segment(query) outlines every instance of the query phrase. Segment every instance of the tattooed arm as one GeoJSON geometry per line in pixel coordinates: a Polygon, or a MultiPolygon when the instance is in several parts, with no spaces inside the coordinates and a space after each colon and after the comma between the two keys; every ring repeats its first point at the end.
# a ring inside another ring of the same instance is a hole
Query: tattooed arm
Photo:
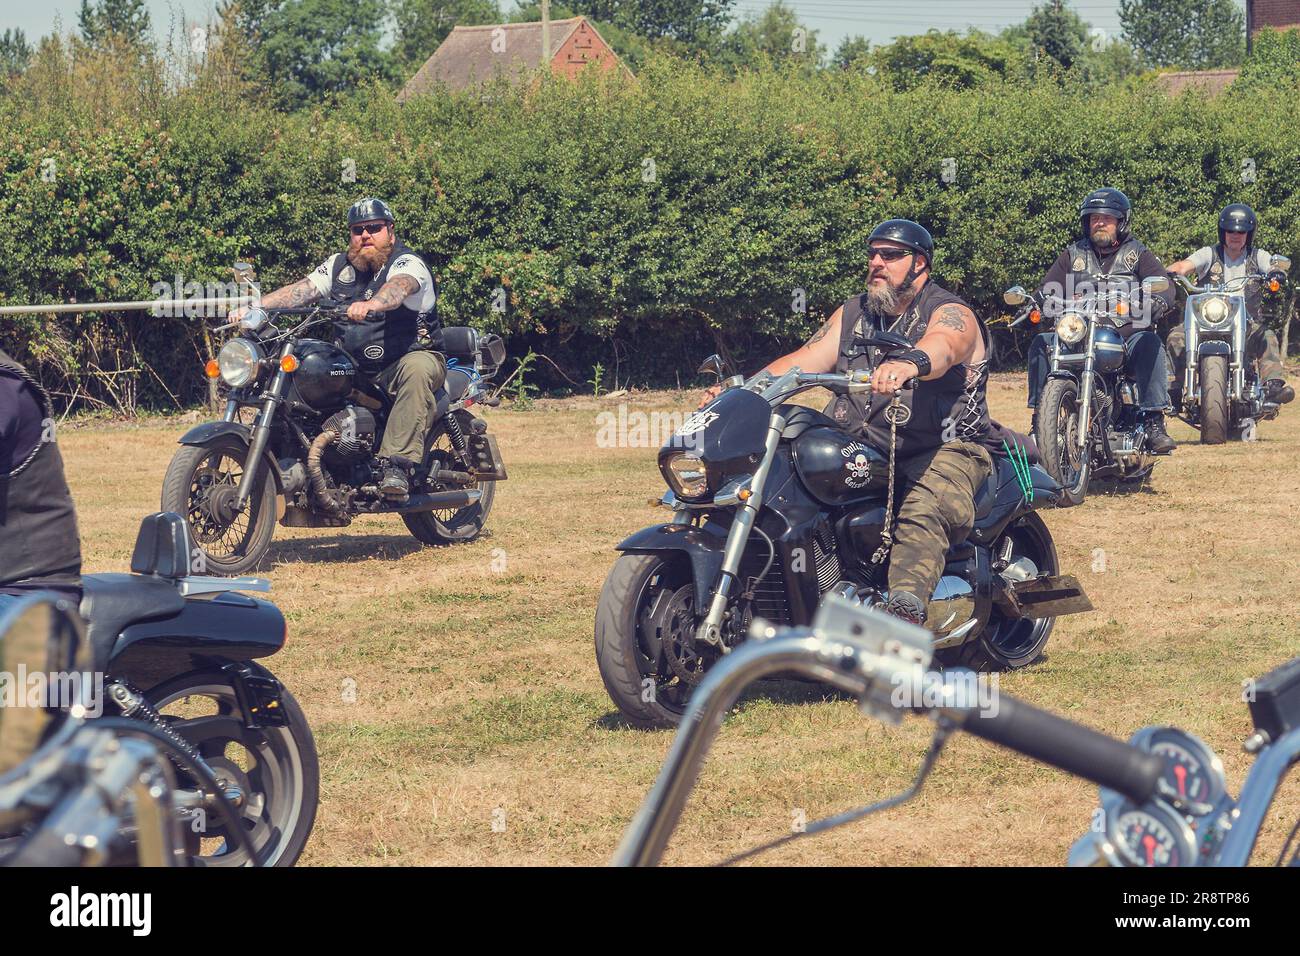
{"type": "Polygon", "coordinates": [[[355,302],[349,306],[347,314],[350,320],[359,322],[364,320],[373,312],[385,312],[397,307],[407,298],[419,289],[419,284],[416,279],[408,275],[397,275],[384,284],[371,299],[355,302]]]}
{"type": "Polygon", "coordinates": [[[926,331],[916,346],[926,352],[931,361],[931,372],[923,378],[930,380],[940,378],[953,366],[971,361],[982,342],[978,322],[970,309],[955,303],[949,303],[938,308],[931,317],[926,331]]]}
{"type": "MultiPolygon", "coordinates": [[[[295,308],[314,303],[322,298],[320,293],[309,279],[305,278],[292,284],[262,295],[259,303],[261,308],[295,308]]],[[[240,321],[247,313],[250,307],[243,306],[230,311],[229,316],[230,321],[240,321]]]]}

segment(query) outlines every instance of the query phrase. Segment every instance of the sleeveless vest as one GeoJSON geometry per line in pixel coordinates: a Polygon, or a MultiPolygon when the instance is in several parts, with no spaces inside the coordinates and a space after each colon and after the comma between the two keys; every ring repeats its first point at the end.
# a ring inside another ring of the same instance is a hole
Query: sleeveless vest
{"type": "MultiPolygon", "coordinates": [[[[51,441],[43,439],[5,474],[0,474],[0,585],[76,587],[79,583],[81,556],[75,510],[65,478],[61,453],[51,434],[51,441]]],[[[48,395],[28,372],[7,354],[0,350],[0,367],[18,375],[35,393],[44,419],[52,430],[53,410],[48,395]]]]}
{"type": "MultiPolygon", "coordinates": [[[[902,391],[900,398],[906,420],[899,423],[897,437],[900,459],[932,450],[945,443],[955,441],[983,442],[989,432],[989,417],[986,398],[987,360],[978,363],[956,365],[938,379],[920,382],[914,389],[902,391]]],[[[928,280],[903,315],[896,318],[871,312],[865,292],[844,303],[836,372],[874,369],[880,362],[879,350],[857,344],[859,338],[870,337],[877,331],[896,331],[915,345],[925,335],[933,312],[944,305],[957,304],[970,308],[962,299],[928,280]]],[[[843,429],[864,433],[871,443],[884,450],[889,448],[891,427],[883,413],[892,401],[890,396],[866,393],[838,396],[826,411],[843,429]]],[[[981,320],[976,319],[987,350],[988,336],[981,320]]]]}
{"type": "MultiPolygon", "coordinates": [[[[353,357],[363,373],[373,376],[400,359],[406,352],[416,350],[443,351],[443,337],[435,303],[434,308],[421,314],[402,304],[384,313],[373,314],[361,323],[346,320],[336,323],[335,333],[341,344],[353,357]]],[[[412,256],[429,264],[400,241],[395,243],[384,266],[375,274],[360,271],[349,262],[345,254],[336,258],[331,275],[331,299],[347,304],[371,298],[387,282],[390,266],[404,256],[412,256]]]]}
{"type": "MultiPolygon", "coordinates": [[[[1219,243],[1212,246],[1212,261],[1205,273],[1198,276],[1199,284],[1222,283],[1226,272],[1223,244],[1219,243]]],[[[1263,291],[1263,283],[1254,282],[1247,285],[1245,292],[1246,305],[1251,320],[1257,322],[1261,321],[1261,310],[1263,291]]],[[[1258,254],[1252,245],[1246,248],[1246,276],[1264,275],[1258,264],[1258,254]]]]}

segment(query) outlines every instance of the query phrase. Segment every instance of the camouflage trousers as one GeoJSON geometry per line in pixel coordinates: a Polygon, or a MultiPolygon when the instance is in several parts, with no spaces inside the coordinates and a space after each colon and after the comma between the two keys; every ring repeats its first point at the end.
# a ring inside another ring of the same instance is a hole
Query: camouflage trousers
{"type": "Polygon", "coordinates": [[[965,540],[973,527],[976,495],[992,473],[993,464],[990,452],[981,445],[968,442],[950,442],[932,451],[896,463],[899,481],[896,492],[897,514],[888,578],[890,592],[907,591],[927,604],[944,570],[946,550],[965,540]]]}
{"type": "MultiPolygon", "coordinates": [[[[1247,360],[1258,360],[1259,377],[1261,382],[1284,378],[1279,342],[1275,333],[1253,321],[1248,323],[1246,342],[1247,360]]],[[[1166,339],[1166,345],[1172,360],[1171,365],[1174,378],[1172,390],[1181,394],[1185,376],[1186,346],[1184,328],[1180,325],[1171,329],[1166,339]]]]}
{"type": "Polygon", "coordinates": [[[395,400],[383,433],[378,455],[385,458],[402,456],[417,464],[422,461],[428,435],[436,414],[435,391],[443,385],[446,375],[446,363],[441,353],[430,351],[410,351],[375,376],[375,381],[395,400]]]}

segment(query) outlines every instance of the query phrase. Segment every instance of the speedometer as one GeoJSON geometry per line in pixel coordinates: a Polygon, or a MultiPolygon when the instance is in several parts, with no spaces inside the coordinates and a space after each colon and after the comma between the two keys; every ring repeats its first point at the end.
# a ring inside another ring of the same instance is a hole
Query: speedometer
{"type": "Polygon", "coordinates": [[[1202,816],[1210,813],[1226,795],[1226,779],[1221,761],[1204,742],[1192,735],[1173,727],[1147,727],[1137,732],[1130,741],[1133,745],[1165,759],[1166,769],[1160,780],[1160,796],[1182,811],[1195,816],[1202,816]]]}
{"type": "Polygon", "coordinates": [[[1154,805],[1149,804],[1141,808],[1135,808],[1121,814],[1113,827],[1112,842],[1129,865],[1148,867],[1177,867],[1194,862],[1194,843],[1189,842],[1186,826],[1179,818],[1154,805]]]}

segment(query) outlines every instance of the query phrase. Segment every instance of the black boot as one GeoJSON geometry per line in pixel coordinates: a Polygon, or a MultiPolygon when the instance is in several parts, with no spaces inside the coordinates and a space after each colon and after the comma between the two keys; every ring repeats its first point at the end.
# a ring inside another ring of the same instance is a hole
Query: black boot
{"type": "Polygon", "coordinates": [[[927,618],[926,608],[924,603],[912,593],[900,590],[891,592],[888,602],[884,605],[883,610],[887,613],[913,624],[924,626],[927,618]]]}
{"type": "Polygon", "coordinates": [[[1291,403],[1295,396],[1294,388],[1286,384],[1284,380],[1275,378],[1264,382],[1264,394],[1267,401],[1279,404],[1291,403]]]}
{"type": "Polygon", "coordinates": [[[1149,448],[1157,455],[1166,455],[1170,453],[1177,447],[1177,443],[1166,432],[1163,412],[1159,411],[1145,413],[1148,435],[1149,448]]]}
{"type": "Polygon", "coordinates": [[[399,468],[391,465],[386,467],[379,487],[381,493],[386,498],[400,501],[405,500],[409,497],[409,482],[405,472],[399,468]]]}

